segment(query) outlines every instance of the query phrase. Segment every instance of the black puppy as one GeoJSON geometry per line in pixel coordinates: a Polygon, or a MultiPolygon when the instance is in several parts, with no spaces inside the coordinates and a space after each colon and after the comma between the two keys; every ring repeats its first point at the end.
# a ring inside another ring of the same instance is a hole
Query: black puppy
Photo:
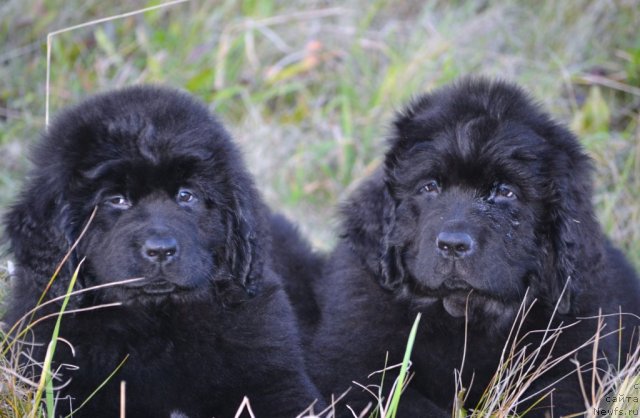
{"type": "MultiPolygon", "coordinates": [[[[475,408],[497,367],[520,305],[530,309],[519,331],[520,344],[530,355],[549,334],[528,332],[579,322],[563,331],[551,350],[554,360],[576,349],[596,333],[597,319],[589,319],[599,314],[638,313],[640,302],[639,280],[621,253],[610,244],[597,223],[592,206],[591,163],[574,136],[537,107],[520,88],[507,83],[468,79],[417,98],[397,118],[382,170],[361,184],[342,209],[342,239],[330,256],[324,277],[315,283],[322,314],[321,324],[310,346],[310,370],[324,395],[338,394],[354,380],[367,384],[366,375],[383,367],[386,350],[390,353],[389,365],[400,361],[416,312],[423,315],[412,356],[414,376],[403,402],[405,416],[423,417],[429,401],[449,411],[455,398],[454,370],[463,366],[462,384],[467,390],[466,408],[475,408]]],[[[574,363],[566,359],[535,381],[521,398],[533,396],[532,402],[553,388],[553,393],[535,408],[533,415],[549,412],[553,402],[555,416],[585,410],[574,363]]],[[[623,333],[618,333],[619,317],[607,317],[601,334],[614,333],[598,342],[599,366],[616,365],[630,346],[629,338],[637,322],[623,315],[623,333]]],[[[592,345],[580,350],[577,357],[591,383],[592,345]]],[[[367,394],[354,389],[351,403],[363,402],[367,394]]],[[[546,344],[534,364],[539,366],[553,345],[546,344]]]]}
{"type": "MultiPolygon", "coordinates": [[[[66,414],[75,410],[123,361],[123,366],[76,416],[117,416],[120,381],[126,381],[126,412],[130,417],[167,416],[174,410],[192,417],[232,417],[246,395],[258,417],[293,417],[317,399],[318,392],[304,371],[300,343],[291,307],[271,263],[270,216],[227,132],[208,112],[205,106],[183,93],[164,88],[135,87],[96,96],[62,113],[48,130],[35,153],[33,171],[18,200],[5,217],[5,226],[17,266],[6,322],[13,323],[37,303],[55,269],[77,239],[95,207],[95,215],[84,236],[47,293],[45,302],[64,295],[80,259],[84,259],[74,290],[86,291],[71,297],[67,310],[76,312],[63,315],[60,334],[74,349],[60,342],[54,356],[54,368],[61,368],[55,384],[60,387],[57,413],[66,414]]],[[[40,322],[34,329],[34,360],[43,361],[55,318],[40,322]]],[[[37,311],[36,318],[59,311],[60,301],[37,311]]],[[[41,373],[34,366],[32,379],[41,373]]]]}

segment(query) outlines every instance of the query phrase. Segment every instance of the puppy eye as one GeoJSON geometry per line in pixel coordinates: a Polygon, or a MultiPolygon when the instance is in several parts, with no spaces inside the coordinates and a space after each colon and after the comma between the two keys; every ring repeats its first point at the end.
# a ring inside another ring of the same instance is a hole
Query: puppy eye
{"type": "Polygon", "coordinates": [[[505,184],[498,184],[495,189],[493,194],[495,199],[502,200],[513,200],[518,198],[513,187],[505,184]]]}
{"type": "Polygon", "coordinates": [[[111,207],[116,209],[125,210],[131,207],[132,203],[128,199],[122,195],[114,195],[106,198],[103,203],[111,207]]]}
{"type": "Polygon", "coordinates": [[[195,202],[196,201],[196,197],[192,191],[185,189],[180,189],[177,194],[176,197],[178,203],[183,204],[190,204],[195,202]]]}
{"type": "Polygon", "coordinates": [[[423,194],[436,194],[440,192],[441,188],[439,182],[436,180],[430,180],[420,188],[419,192],[423,194]]]}

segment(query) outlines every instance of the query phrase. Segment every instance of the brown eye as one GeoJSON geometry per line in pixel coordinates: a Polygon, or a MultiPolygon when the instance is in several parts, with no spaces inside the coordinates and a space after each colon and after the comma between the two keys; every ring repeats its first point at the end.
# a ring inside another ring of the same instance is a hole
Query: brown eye
{"type": "Polygon", "coordinates": [[[196,196],[190,190],[186,189],[180,189],[177,194],[176,197],[178,203],[183,204],[190,204],[195,202],[196,200],[196,196]]]}
{"type": "Polygon", "coordinates": [[[440,192],[440,184],[435,180],[428,180],[427,183],[422,186],[419,192],[425,194],[425,193],[430,194],[436,194],[440,192]]]}
{"type": "Polygon", "coordinates": [[[111,207],[116,209],[125,210],[131,207],[132,203],[128,199],[122,195],[114,195],[106,198],[103,203],[111,207]]]}

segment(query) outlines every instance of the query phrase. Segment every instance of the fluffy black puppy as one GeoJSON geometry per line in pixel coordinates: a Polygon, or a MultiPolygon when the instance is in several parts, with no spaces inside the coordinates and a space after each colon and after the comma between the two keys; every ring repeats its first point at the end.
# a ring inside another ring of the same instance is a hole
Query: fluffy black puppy
{"type": "MultiPolygon", "coordinates": [[[[322,321],[310,348],[310,369],[324,395],[341,392],[353,379],[361,383],[376,383],[366,379],[367,374],[382,367],[387,349],[390,353],[389,365],[399,362],[416,312],[423,314],[412,357],[414,376],[404,401],[405,416],[425,416],[426,400],[449,410],[455,397],[454,370],[462,366],[465,341],[467,347],[461,382],[468,389],[467,408],[474,408],[497,368],[502,351],[521,303],[531,308],[519,332],[520,345],[530,355],[540,344],[546,334],[528,332],[554,326],[576,324],[562,331],[551,353],[555,360],[586,342],[596,333],[598,313],[638,312],[640,301],[638,278],[621,253],[610,244],[597,223],[592,206],[591,163],[574,136],[537,107],[520,88],[507,83],[467,79],[418,98],[398,115],[383,169],[360,185],[343,208],[342,240],[330,256],[324,278],[315,282],[322,312],[322,321]]],[[[531,413],[538,416],[555,404],[554,416],[585,410],[576,373],[556,382],[577,367],[567,359],[533,383],[524,397],[553,388],[553,393],[531,413]]],[[[599,366],[618,365],[620,349],[622,363],[637,321],[623,315],[622,346],[618,346],[618,316],[606,317],[603,333],[615,333],[598,341],[599,366]]],[[[592,345],[577,353],[581,366],[592,369],[592,345]]],[[[552,346],[548,343],[534,363],[539,364],[552,346]]],[[[362,395],[356,388],[352,402],[362,395]]],[[[591,382],[590,371],[586,371],[587,383],[591,382]]]]}
{"type": "MultiPolygon", "coordinates": [[[[203,105],[182,92],[156,87],[135,87],[96,96],[62,113],[49,129],[35,153],[34,170],[20,197],[5,218],[5,226],[17,266],[6,322],[13,323],[37,303],[55,269],[77,239],[95,207],[95,215],[83,237],[47,293],[45,302],[64,295],[80,259],[84,259],[74,290],[86,291],[72,297],[59,334],[74,347],[58,342],[53,366],[60,369],[58,411],[64,414],[74,410],[123,362],[123,366],[96,396],[73,416],[117,416],[120,381],[126,381],[126,410],[129,417],[168,416],[174,410],[192,417],[232,417],[246,394],[258,417],[293,417],[317,399],[317,391],[304,370],[293,313],[271,260],[269,215],[229,135],[203,105]],[[140,280],[114,284],[134,277],[140,280]]],[[[34,329],[33,359],[43,361],[55,318],[40,322],[34,329]]],[[[59,311],[59,300],[36,312],[36,318],[59,311]]],[[[41,372],[35,366],[31,369],[35,379],[41,372]]]]}

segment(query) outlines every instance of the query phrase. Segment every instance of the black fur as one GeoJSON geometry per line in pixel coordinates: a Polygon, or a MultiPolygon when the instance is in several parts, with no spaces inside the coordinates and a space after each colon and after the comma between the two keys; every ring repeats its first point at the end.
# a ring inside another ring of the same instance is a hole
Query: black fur
{"type": "MultiPolygon", "coordinates": [[[[602,233],[592,209],[591,164],[575,137],[565,128],[552,120],[515,85],[478,79],[467,79],[415,99],[395,120],[395,128],[382,169],[361,184],[343,208],[343,238],[329,258],[326,273],[316,286],[323,317],[309,351],[310,370],[324,396],[342,391],[354,380],[368,384],[380,379],[366,380],[367,374],[383,367],[386,350],[390,352],[389,365],[400,362],[407,336],[417,312],[423,314],[412,358],[414,375],[402,417],[425,416],[423,402],[430,401],[449,412],[454,398],[454,370],[462,365],[466,318],[468,322],[467,349],[462,381],[469,390],[466,408],[473,408],[495,372],[512,323],[528,289],[525,306],[533,306],[519,335],[546,328],[557,305],[554,325],[574,323],[580,318],[623,312],[639,313],[640,289],[635,272],[602,233]]],[[[553,395],[532,413],[540,416],[553,400],[555,416],[585,409],[576,373],[553,386],[553,395]]],[[[596,320],[582,318],[578,324],[564,331],[553,349],[554,359],[585,342],[596,332],[596,320]]],[[[618,349],[625,355],[636,320],[624,315],[623,345],[618,348],[618,333],[599,342],[600,366],[618,365],[618,349]]],[[[576,368],[568,359],[537,381],[526,395],[540,390],[576,368]]],[[[541,333],[530,334],[519,347],[529,344],[529,352],[540,345],[541,333]]],[[[582,365],[590,366],[592,346],[577,355],[582,365]]],[[[618,317],[607,317],[605,332],[614,332],[618,327],[618,317]]],[[[350,402],[357,404],[368,396],[355,388],[350,402]]]]}
{"type": "Polygon", "coordinates": [[[319,323],[321,313],[315,297],[313,287],[315,280],[321,275],[326,262],[324,254],[315,251],[290,221],[280,214],[273,214],[270,221],[273,244],[272,252],[275,270],[283,277],[285,290],[290,298],[296,317],[300,322],[300,328],[305,345],[319,323]]]}
{"type": "MultiPolygon", "coordinates": [[[[84,259],[74,291],[139,277],[143,280],[94,290],[71,297],[67,311],[120,302],[120,306],[64,315],[61,336],[72,344],[75,354],[61,341],[55,354],[55,365],[61,369],[58,411],[65,414],[77,406],[128,356],[122,368],[76,416],[117,416],[119,401],[119,381],[126,381],[126,409],[128,416],[168,416],[174,409],[192,417],[232,417],[246,394],[259,417],[292,417],[312,403],[318,393],[304,370],[294,316],[279,279],[272,266],[270,244],[271,220],[229,135],[201,104],[182,92],[147,85],[99,95],[63,112],[50,127],[35,153],[33,172],[18,201],[6,215],[5,225],[17,266],[6,322],[13,323],[35,305],[58,264],[76,240],[95,206],[95,218],[48,292],[45,301],[63,295],[80,260],[84,259]],[[63,364],[77,365],[79,370],[71,370],[63,364]]],[[[51,318],[35,326],[35,340],[34,359],[42,361],[54,322],[51,318]]],[[[37,312],[36,318],[59,310],[59,302],[37,312]]]]}

